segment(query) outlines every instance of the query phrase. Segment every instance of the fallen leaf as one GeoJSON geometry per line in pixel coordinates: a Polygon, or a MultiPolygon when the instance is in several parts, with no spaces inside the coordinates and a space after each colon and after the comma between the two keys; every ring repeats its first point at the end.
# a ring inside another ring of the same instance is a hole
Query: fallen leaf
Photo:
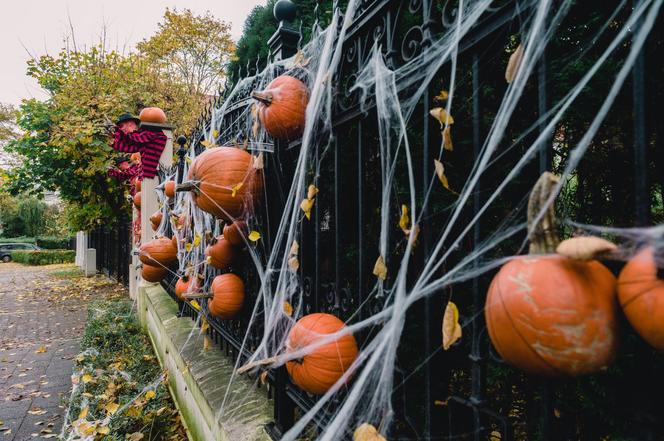
{"type": "Polygon", "coordinates": [[[202,238],[200,234],[198,233],[197,232],[194,236],[193,242],[193,246],[196,247],[200,245],[202,238]]]}
{"type": "Polygon", "coordinates": [[[83,382],[84,383],[88,383],[92,381],[93,379],[93,377],[89,374],[84,374],[81,378],[83,382]]]}
{"type": "Polygon", "coordinates": [[[387,274],[387,268],[384,261],[383,256],[379,255],[375,263],[373,270],[373,274],[375,275],[382,280],[386,280],[387,274]]]}
{"type": "Polygon", "coordinates": [[[438,177],[440,181],[444,188],[450,190],[448,180],[444,172],[444,167],[442,163],[442,162],[437,159],[434,159],[435,170],[438,177]]]}
{"type": "Polygon", "coordinates": [[[311,211],[314,204],[314,199],[310,199],[306,198],[301,202],[300,208],[304,213],[308,220],[312,219],[311,218],[311,211]]]}
{"type": "Polygon", "coordinates": [[[435,98],[434,96],[434,101],[438,101],[438,102],[447,100],[449,96],[449,95],[448,91],[443,89],[439,93],[435,98]]]}
{"type": "Polygon", "coordinates": [[[202,317],[201,320],[201,333],[203,333],[203,334],[207,332],[209,328],[209,324],[205,317],[202,317]]]}
{"type": "Polygon", "coordinates": [[[79,414],[77,419],[85,419],[88,414],[89,409],[87,406],[81,410],[79,414]]]}
{"type": "Polygon", "coordinates": [[[521,43],[511,55],[509,59],[505,73],[505,78],[508,84],[512,82],[516,76],[519,68],[522,61],[523,53],[523,48],[521,43]]]}
{"type": "Polygon", "coordinates": [[[186,243],[185,245],[185,249],[187,252],[191,252],[193,248],[193,243],[186,243]]]}
{"type": "Polygon", "coordinates": [[[313,199],[319,191],[319,190],[315,185],[311,184],[308,188],[307,199],[313,199]]]}
{"type": "Polygon", "coordinates": [[[216,139],[217,138],[219,137],[219,131],[215,129],[212,132],[212,137],[216,139]]]}
{"type": "Polygon", "coordinates": [[[283,311],[287,316],[291,317],[293,313],[293,308],[291,304],[287,301],[284,301],[283,304],[283,311]]]}
{"type": "Polygon", "coordinates": [[[111,403],[107,403],[104,407],[104,409],[109,413],[107,414],[112,415],[116,413],[119,408],[120,407],[118,403],[112,402],[111,403]]]}
{"type": "Polygon", "coordinates": [[[364,423],[357,427],[353,434],[353,441],[386,441],[386,438],[382,436],[374,426],[368,423],[364,423]]]}
{"type": "Polygon", "coordinates": [[[145,394],[145,399],[148,400],[149,400],[155,397],[156,396],[156,392],[153,390],[148,390],[145,394]]]}
{"type": "Polygon", "coordinates": [[[140,432],[133,432],[135,433],[128,434],[124,437],[128,440],[131,441],[139,441],[143,439],[144,438],[144,434],[140,432]]]}
{"type": "Polygon", "coordinates": [[[254,230],[252,230],[248,236],[248,239],[252,241],[253,242],[257,242],[261,237],[260,233],[254,230]]]}
{"type": "Polygon", "coordinates": [[[268,377],[268,373],[267,371],[263,371],[260,375],[259,377],[261,384],[261,385],[265,385],[267,382],[268,377]]]}
{"type": "Polygon", "coordinates": [[[254,157],[253,166],[254,169],[259,169],[259,170],[264,168],[264,157],[263,152],[260,152],[258,156],[254,157]]]}
{"type": "Polygon", "coordinates": [[[490,434],[489,441],[500,441],[502,438],[501,433],[497,431],[492,431],[490,434]]]}
{"type": "Polygon", "coordinates": [[[449,151],[453,151],[453,145],[451,135],[451,126],[447,125],[442,132],[443,142],[443,147],[444,149],[449,151]]]}
{"type": "Polygon", "coordinates": [[[211,142],[207,140],[204,140],[199,143],[202,145],[206,148],[210,148],[212,145],[212,143],[211,142]]]}
{"type": "Polygon", "coordinates": [[[45,353],[47,351],[46,347],[42,345],[43,346],[41,346],[34,352],[37,353],[45,353]]]}
{"type": "Polygon", "coordinates": [[[437,107],[430,110],[430,115],[437,119],[442,127],[454,124],[454,120],[452,116],[448,114],[445,108],[441,107],[437,107]]]}
{"type": "Polygon", "coordinates": [[[452,344],[462,337],[462,330],[459,321],[459,314],[458,309],[453,302],[449,301],[445,309],[442,327],[443,343],[443,349],[448,350],[452,344]]]}
{"type": "Polygon", "coordinates": [[[200,305],[199,304],[196,300],[191,300],[190,304],[195,310],[200,311],[201,309],[200,305]]]}
{"type": "Polygon", "coordinates": [[[402,204],[401,209],[401,214],[399,222],[399,227],[407,234],[410,222],[410,220],[408,212],[408,206],[404,204],[402,204]]]}
{"type": "Polygon", "coordinates": [[[100,434],[106,435],[110,433],[110,428],[107,426],[102,426],[98,428],[97,429],[97,433],[100,434]]]}

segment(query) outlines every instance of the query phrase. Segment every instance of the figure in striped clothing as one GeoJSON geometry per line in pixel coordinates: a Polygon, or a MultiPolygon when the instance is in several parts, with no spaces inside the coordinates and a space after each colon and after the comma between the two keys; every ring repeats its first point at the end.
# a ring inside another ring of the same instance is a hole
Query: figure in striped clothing
{"type": "Polygon", "coordinates": [[[128,153],[132,153],[139,152],[141,159],[141,168],[139,178],[152,178],[155,176],[161,154],[164,149],[167,142],[167,136],[160,130],[155,131],[139,128],[140,120],[136,117],[129,113],[124,113],[117,119],[112,148],[118,151],[128,153]]]}

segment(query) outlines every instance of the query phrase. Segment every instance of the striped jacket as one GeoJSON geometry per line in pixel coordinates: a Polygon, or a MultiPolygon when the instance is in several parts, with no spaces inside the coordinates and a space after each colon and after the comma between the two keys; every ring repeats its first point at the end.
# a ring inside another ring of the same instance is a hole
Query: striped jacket
{"type": "Polygon", "coordinates": [[[162,131],[155,132],[139,128],[137,131],[127,134],[123,133],[121,130],[117,129],[114,135],[113,149],[122,152],[140,152],[141,156],[142,170],[142,178],[152,178],[156,175],[159,159],[167,141],[166,135],[162,131]]]}

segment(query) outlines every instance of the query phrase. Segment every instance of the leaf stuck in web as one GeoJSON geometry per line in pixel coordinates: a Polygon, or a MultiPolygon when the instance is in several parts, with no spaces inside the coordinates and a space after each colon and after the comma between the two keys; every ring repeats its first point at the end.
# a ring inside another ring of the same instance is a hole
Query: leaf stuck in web
{"type": "Polygon", "coordinates": [[[461,338],[462,334],[462,330],[459,321],[459,314],[458,309],[453,302],[449,301],[445,309],[442,327],[443,345],[443,350],[448,350],[451,345],[461,338]]]}
{"type": "Polygon", "coordinates": [[[508,84],[513,81],[517,74],[521,64],[523,56],[523,48],[521,43],[511,55],[509,59],[505,73],[505,78],[508,84]]]}
{"type": "Polygon", "coordinates": [[[442,128],[443,127],[449,125],[454,124],[454,120],[452,116],[448,114],[445,108],[441,107],[437,107],[430,110],[431,116],[438,120],[442,128]]]}
{"type": "Polygon", "coordinates": [[[364,423],[357,427],[353,434],[353,441],[386,441],[386,438],[381,435],[375,427],[371,424],[367,423],[364,423]]]}
{"type": "Polygon", "coordinates": [[[235,197],[237,193],[241,188],[243,186],[243,182],[241,182],[232,187],[232,197],[235,197]]]}
{"type": "Polygon", "coordinates": [[[399,224],[399,226],[404,233],[407,234],[409,233],[410,220],[408,212],[408,206],[404,204],[401,207],[401,214],[399,224]]]}
{"type": "Polygon", "coordinates": [[[253,168],[255,169],[259,169],[259,170],[264,168],[264,156],[263,152],[260,152],[258,156],[254,157],[253,164],[253,168]]]}
{"type": "Polygon", "coordinates": [[[445,150],[452,151],[454,150],[452,141],[451,132],[451,126],[448,125],[448,126],[444,128],[442,132],[443,140],[443,147],[445,150]]]}
{"type": "Polygon", "coordinates": [[[448,180],[444,172],[444,167],[441,161],[434,159],[434,164],[436,173],[442,185],[447,189],[451,191],[450,189],[448,180]]]}
{"type": "Polygon", "coordinates": [[[248,239],[253,242],[257,242],[261,238],[261,234],[258,231],[252,230],[248,236],[248,239]]]}
{"type": "Polygon", "coordinates": [[[291,304],[287,301],[284,301],[283,304],[283,311],[287,316],[291,317],[293,313],[293,308],[291,304]]]}
{"type": "Polygon", "coordinates": [[[375,263],[373,270],[373,274],[375,275],[382,280],[386,280],[387,274],[387,268],[384,261],[383,256],[379,255],[375,263]]]}

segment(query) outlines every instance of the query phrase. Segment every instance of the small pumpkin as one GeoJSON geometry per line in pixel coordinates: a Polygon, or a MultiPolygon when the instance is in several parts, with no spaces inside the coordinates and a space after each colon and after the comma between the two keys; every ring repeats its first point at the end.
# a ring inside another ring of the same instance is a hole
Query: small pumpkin
{"type": "Polygon", "coordinates": [[[184,276],[179,278],[175,285],[175,294],[180,300],[184,300],[184,294],[188,292],[192,292],[197,290],[199,286],[198,287],[198,282],[196,277],[184,276]]]}
{"type": "Polygon", "coordinates": [[[548,199],[558,177],[545,172],[534,187],[528,207],[531,255],[514,258],[502,267],[493,280],[489,288],[485,308],[485,316],[491,341],[503,359],[508,363],[530,374],[549,376],[573,376],[595,372],[607,366],[615,356],[618,339],[616,280],[610,271],[597,260],[581,261],[553,253],[559,241],[554,232],[554,217],[552,204],[534,229],[532,224],[541,207],[548,199]]]}
{"type": "Polygon", "coordinates": [[[140,122],[157,123],[161,124],[166,123],[167,119],[165,112],[161,108],[155,107],[147,107],[142,109],[139,115],[140,122]]]}
{"type": "Polygon", "coordinates": [[[164,194],[169,198],[174,198],[175,194],[176,183],[172,180],[169,180],[164,183],[164,194]]]}
{"type": "Polygon", "coordinates": [[[137,191],[134,195],[133,198],[133,203],[136,208],[140,210],[141,206],[141,191],[137,191]]]}
{"type": "Polygon", "coordinates": [[[152,214],[149,220],[150,220],[152,227],[153,230],[156,231],[158,230],[163,218],[163,213],[159,210],[152,214]]]}
{"type": "Polygon", "coordinates": [[[254,157],[246,151],[233,147],[215,147],[207,150],[195,159],[188,173],[188,181],[177,186],[177,191],[191,191],[194,203],[203,210],[225,220],[230,221],[237,217],[241,217],[246,211],[251,211],[254,204],[263,193],[263,182],[260,170],[253,167],[254,157]]]}
{"type": "Polygon", "coordinates": [[[223,319],[231,319],[236,316],[238,312],[242,309],[245,295],[244,284],[241,278],[236,275],[231,273],[216,276],[213,280],[211,285],[212,297],[208,301],[208,309],[211,315],[223,319]]]}
{"type": "Polygon", "coordinates": [[[658,350],[664,351],[664,273],[661,269],[662,265],[661,257],[657,258],[653,246],[648,246],[643,248],[627,262],[619,274],[618,283],[618,298],[623,311],[629,322],[638,334],[649,344],[658,350]]]}
{"type": "Polygon", "coordinates": [[[142,181],[136,177],[132,179],[133,186],[134,184],[135,192],[137,193],[141,191],[142,183],[142,181]]]}
{"type": "Polygon", "coordinates": [[[177,248],[173,246],[172,240],[161,236],[160,238],[154,239],[142,245],[139,250],[139,258],[142,263],[150,265],[155,265],[168,266],[176,262],[177,262],[177,248]]]}
{"type": "Polygon", "coordinates": [[[223,229],[223,237],[234,246],[240,246],[244,245],[245,241],[244,237],[247,235],[248,232],[247,223],[241,220],[237,220],[229,224],[226,224],[223,229]]]}
{"type": "Polygon", "coordinates": [[[141,272],[141,277],[145,280],[149,282],[156,283],[161,281],[166,276],[168,272],[167,268],[159,266],[153,265],[143,264],[141,272]]]}
{"type": "Polygon", "coordinates": [[[208,259],[209,264],[220,269],[225,269],[233,262],[235,255],[235,250],[232,244],[222,235],[214,239],[213,243],[205,248],[205,254],[208,259]]]}
{"type": "MultiPolygon", "coordinates": [[[[324,394],[335,384],[350,367],[358,355],[358,348],[356,340],[352,334],[346,334],[337,339],[313,349],[300,359],[288,361],[285,366],[293,382],[302,389],[313,394],[324,394]]],[[[294,352],[306,348],[327,335],[336,333],[345,328],[345,323],[334,315],[323,313],[313,313],[300,318],[290,331],[286,343],[286,352],[294,352]]]]}
{"type": "Polygon", "coordinates": [[[297,78],[287,75],[281,75],[270,82],[265,90],[252,92],[251,96],[258,101],[258,116],[261,124],[272,137],[285,140],[293,140],[298,138],[302,135],[305,125],[305,113],[309,98],[309,92],[305,84],[297,78]]]}

